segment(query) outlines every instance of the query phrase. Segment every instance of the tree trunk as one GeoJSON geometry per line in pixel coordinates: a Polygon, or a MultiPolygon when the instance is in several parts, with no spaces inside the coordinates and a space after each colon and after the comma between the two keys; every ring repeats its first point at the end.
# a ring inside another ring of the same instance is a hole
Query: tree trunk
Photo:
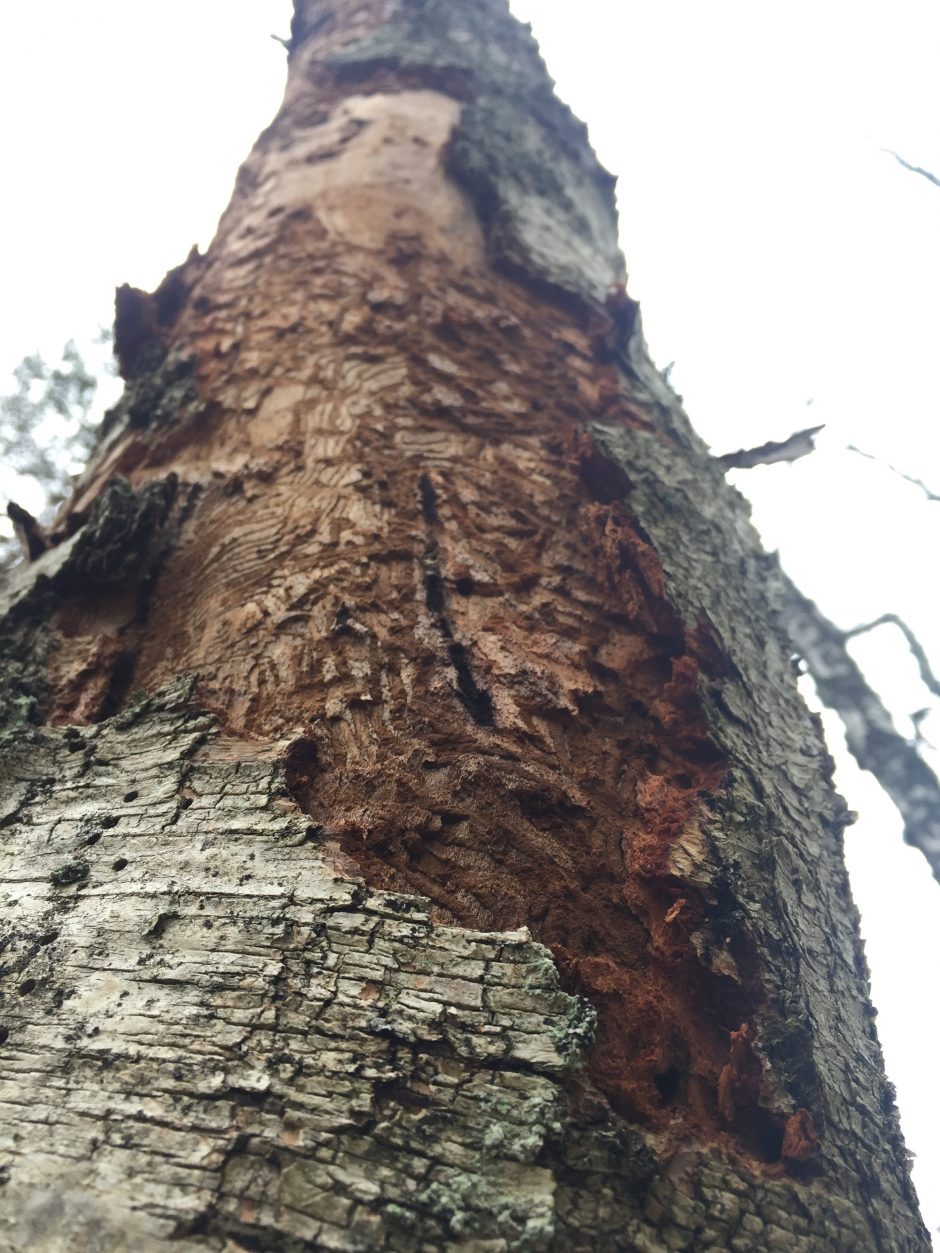
{"type": "Polygon", "coordinates": [[[761,552],[746,513],[648,359],[617,251],[613,187],[504,0],[296,0],[285,104],[246,162],[208,255],[194,254],[153,294],[119,291],[115,342],[128,387],[49,550],[14,574],[3,593],[5,938],[0,1070],[6,1184],[0,1238],[9,1249],[913,1250],[926,1248],[868,1002],[866,970],[841,855],[845,816],[816,721],[800,702],[774,607],[775,564],[761,552]]]}

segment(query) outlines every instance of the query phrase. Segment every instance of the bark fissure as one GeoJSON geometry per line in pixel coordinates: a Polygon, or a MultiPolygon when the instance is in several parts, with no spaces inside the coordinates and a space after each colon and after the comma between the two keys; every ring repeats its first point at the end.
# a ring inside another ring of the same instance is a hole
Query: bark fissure
{"type": "Polygon", "coordinates": [[[467,647],[456,639],[446,612],[444,582],[441,574],[438,547],[434,535],[434,529],[438,521],[437,498],[433,484],[427,474],[422,474],[419,481],[422,514],[429,529],[422,558],[422,566],[426,606],[441,637],[455,674],[458,694],[467,711],[478,726],[492,726],[494,721],[492,701],[488,692],[477,683],[472,671],[467,647]]]}

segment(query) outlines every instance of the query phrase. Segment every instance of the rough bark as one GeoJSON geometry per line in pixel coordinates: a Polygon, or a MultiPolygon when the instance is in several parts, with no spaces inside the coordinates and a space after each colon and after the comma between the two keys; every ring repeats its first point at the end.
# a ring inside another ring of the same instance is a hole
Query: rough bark
{"type": "Polygon", "coordinates": [[[773,572],[732,492],[647,357],[617,248],[612,186],[503,0],[297,0],[285,105],[246,163],[208,255],[193,254],[154,294],[119,292],[116,345],[129,387],[50,549],[13,578],[3,598],[5,933],[0,1089],[9,1169],[2,1233],[11,1248],[917,1249],[926,1247],[868,1006],[866,972],[840,852],[844,817],[818,727],[800,702],[773,609],[773,572]]]}

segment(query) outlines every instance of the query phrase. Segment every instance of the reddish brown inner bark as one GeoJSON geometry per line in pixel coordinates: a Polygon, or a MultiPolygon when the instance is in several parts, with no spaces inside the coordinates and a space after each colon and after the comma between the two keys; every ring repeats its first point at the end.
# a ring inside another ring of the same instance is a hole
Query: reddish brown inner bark
{"type": "Polygon", "coordinates": [[[417,235],[391,233],[385,255],[334,240],[313,211],[270,213],[264,239],[231,231],[187,280],[193,288],[170,337],[195,354],[205,412],[126,437],[101,474],[125,473],[136,485],[175,472],[189,513],[145,608],[123,596],[70,602],[59,618],[60,645],[52,660],[61,721],[88,720],[109,711],[115,692],[108,676],[120,662],[122,690],[155,688],[185,670],[197,672],[202,699],[232,738],[285,745],[288,786],[327,844],[355,860],[370,884],[429,896],[439,920],[490,930],[526,925],[552,950],[568,987],[588,996],[600,1013],[588,1071],[617,1110],[652,1127],[687,1126],[718,1134],[729,1126],[763,1159],[777,1157],[783,1128],[755,1109],[718,1108],[718,1080],[729,1061],[730,1033],[749,1019],[759,996],[746,952],[728,950],[739,977],[717,974],[702,962],[696,936],[715,908],[674,867],[676,844],[698,848],[697,819],[726,769],[706,731],[697,695],[699,673],[719,663],[701,638],[684,630],[667,598],[657,557],[624,510],[582,431],[588,420],[649,425],[622,397],[616,374],[597,352],[598,326],[481,267],[461,266],[417,235]]]}

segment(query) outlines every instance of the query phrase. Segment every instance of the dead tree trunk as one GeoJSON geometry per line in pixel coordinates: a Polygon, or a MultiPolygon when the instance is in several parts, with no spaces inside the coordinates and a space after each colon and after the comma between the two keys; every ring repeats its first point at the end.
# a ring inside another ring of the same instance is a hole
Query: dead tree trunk
{"type": "Polygon", "coordinates": [[[0,1238],[5,1249],[913,1250],[926,1248],[868,1003],[866,971],[840,853],[844,815],[817,724],[801,703],[773,608],[773,566],[760,550],[741,499],[728,488],[648,359],[617,251],[613,187],[504,0],[297,0],[284,106],[247,161],[208,255],[193,254],[153,295],[121,290],[115,336],[128,390],[49,549],[13,576],[2,594],[4,934],[0,1068],[4,1175],[0,1238]]]}

